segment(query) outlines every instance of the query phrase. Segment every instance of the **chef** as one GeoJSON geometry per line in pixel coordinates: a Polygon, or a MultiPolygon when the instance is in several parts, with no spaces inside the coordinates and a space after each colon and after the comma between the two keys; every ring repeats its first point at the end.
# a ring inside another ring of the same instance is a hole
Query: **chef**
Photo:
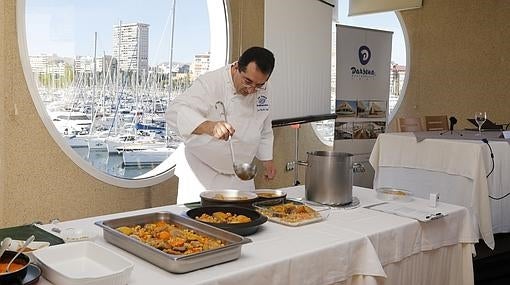
{"type": "Polygon", "coordinates": [[[167,126],[183,138],[185,142],[175,151],[176,166],[175,173],[179,178],[177,203],[186,203],[200,200],[199,193],[206,190],[232,189],[243,190],[251,190],[255,188],[253,180],[243,181],[235,176],[228,139],[232,140],[236,162],[244,162],[251,163],[255,156],[263,163],[264,178],[273,179],[276,173],[273,161],[273,135],[270,116],[270,98],[267,89],[267,82],[273,70],[275,61],[273,54],[267,49],[260,47],[251,47],[244,52],[237,62],[200,76],[184,93],[175,98],[168,108],[166,115],[167,126]],[[222,102],[225,107],[228,123],[223,117],[221,105],[216,102],[222,102]]]}

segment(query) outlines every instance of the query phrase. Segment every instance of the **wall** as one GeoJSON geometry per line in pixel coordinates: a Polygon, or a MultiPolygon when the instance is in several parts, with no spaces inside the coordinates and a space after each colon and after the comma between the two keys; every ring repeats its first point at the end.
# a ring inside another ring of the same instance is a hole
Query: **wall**
{"type": "Polygon", "coordinates": [[[230,0],[229,2],[231,17],[231,26],[230,24],[231,32],[231,55],[232,61],[237,60],[244,50],[252,46],[263,46],[264,40],[264,0],[230,0]]]}
{"type": "MultiPolygon", "coordinates": [[[[490,0],[485,1],[471,0],[425,0],[421,9],[408,10],[401,13],[407,29],[411,50],[409,81],[402,104],[395,117],[406,116],[420,116],[442,114],[457,116],[459,128],[472,127],[465,119],[473,117],[476,111],[487,111],[489,118],[496,122],[510,122],[510,82],[509,78],[510,70],[510,23],[508,19],[510,12],[510,1],[490,0]]],[[[396,130],[396,119],[391,124],[392,130],[396,130]]]]}
{"type": "MultiPolygon", "coordinates": [[[[4,206],[6,198],[5,190],[6,174],[6,169],[5,156],[7,152],[7,148],[2,147],[6,145],[6,140],[5,125],[1,119],[0,121],[0,227],[4,224],[6,220],[4,216],[4,206]]],[[[6,61],[7,41],[0,41],[0,74],[3,76],[0,76],[0,114],[4,114],[5,98],[7,83],[7,77],[2,75],[5,75],[7,71],[6,61]]],[[[6,28],[4,19],[6,18],[5,13],[5,3],[0,1],[0,34],[2,35],[6,34],[6,28]]]]}
{"type": "MultiPolygon", "coordinates": [[[[263,177],[258,174],[255,180],[257,188],[275,188],[288,187],[293,185],[295,175],[293,171],[287,172],[285,169],[287,162],[294,161],[295,157],[296,130],[289,126],[274,128],[274,162],[277,169],[277,178],[271,181],[265,181],[263,177]]],[[[299,131],[298,144],[298,160],[307,160],[307,152],[311,151],[326,150],[332,150],[332,147],[329,147],[324,144],[318,139],[313,130],[310,123],[301,125],[299,131]]],[[[296,165],[298,173],[298,179],[303,185],[305,182],[305,171],[306,167],[296,165]]],[[[261,170],[262,165],[257,165],[261,170]]]]}

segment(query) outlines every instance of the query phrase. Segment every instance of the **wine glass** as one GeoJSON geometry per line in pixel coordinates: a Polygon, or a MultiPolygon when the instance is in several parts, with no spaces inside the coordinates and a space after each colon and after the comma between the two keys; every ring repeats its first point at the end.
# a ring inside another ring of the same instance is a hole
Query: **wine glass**
{"type": "Polygon", "coordinates": [[[486,112],[476,112],[474,118],[477,124],[478,124],[478,128],[479,132],[478,135],[481,136],[481,128],[484,123],[485,123],[487,117],[486,112]]]}

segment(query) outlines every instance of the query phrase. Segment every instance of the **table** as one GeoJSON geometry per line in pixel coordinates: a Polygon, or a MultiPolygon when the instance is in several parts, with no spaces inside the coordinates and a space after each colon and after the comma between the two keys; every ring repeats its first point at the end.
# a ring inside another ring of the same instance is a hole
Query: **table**
{"type": "MultiPolygon", "coordinates": [[[[440,284],[446,282],[450,284],[473,284],[473,277],[471,253],[474,241],[470,223],[470,216],[465,208],[444,203],[441,210],[449,213],[447,217],[427,223],[421,223],[415,220],[388,214],[360,207],[355,209],[333,209],[326,221],[299,227],[290,227],[270,222],[265,223],[257,233],[250,236],[253,242],[243,246],[241,256],[238,260],[183,274],[175,274],[169,273],[131,254],[105,242],[102,237],[101,229],[93,225],[95,221],[158,211],[169,211],[180,214],[187,209],[183,206],[174,205],[64,222],[56,225],[61,228],[78,227],[97,232],[97,237],[93,241],[133,261],[135,265],[129,284],[174,284],[359,284],[440,284]]],[[[379,203],[373,190],[355,187],[354,193],[362,202],[362,206],[368,206],[379,203]]],[[[292,197],[303,197],[304,187],[283,188],[292,197]]],[[[408,205],[422,205],[426,202],[417,199],[408,205]]],[[[43,229],[50,230],[55,225],[42,225],[43,229]]],[[[40,285],[51,284],[46,280],[42,279],[40,285]]]]}
{"type": "Polygon", "coordinates": [[[426,139],[418,143],[414,133],[386,133],[379,136],[375,144],[369,161],[375,169],[374,188],[383,187],[394,187],[412,191],[416,196],[428,199],[430,193],[440,193],[440,200],[466,207],[472,215],[474,232],[480,236],[491,249],[495,248],[493,233],[510,232],[510,197],[498,201],[489,199],[489,195],[497,197],[502,196],[509,191],[510,179],[510,145],[507,141],[489,141],[494,153],[495,168],[493,173],[487,178],[486,176],[492,168],[489,148],[480,140],[450,139],[439,139],[433,134],[434,139],[426,139]]]}

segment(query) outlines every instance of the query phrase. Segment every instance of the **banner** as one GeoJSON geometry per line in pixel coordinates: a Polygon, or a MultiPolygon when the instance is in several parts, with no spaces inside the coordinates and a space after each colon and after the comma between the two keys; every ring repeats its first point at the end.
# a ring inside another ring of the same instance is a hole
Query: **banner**
{"type": "MultiPolygon", "coordinates": [[[[336,104],[335,111],[337,115],[335,126],[335,149],[338,140],[365,139],[375,139],[377,135],[385,131],[388,108],[392,36],[392,32],[355,27],[341,25],[337,25],[336,56],[336,104]]],[[[370,152],[371,148],[357,151],[356,152],[370,152]]]]}
{"type": "Polygon", "coordinates": [[[368,29],[356,27],[337,25],[337,98],[342,99],[347,99],[366,100],[371,99],[388,100],[389,94],[389,82],[391,58],[392,32],[368,29]]]}

